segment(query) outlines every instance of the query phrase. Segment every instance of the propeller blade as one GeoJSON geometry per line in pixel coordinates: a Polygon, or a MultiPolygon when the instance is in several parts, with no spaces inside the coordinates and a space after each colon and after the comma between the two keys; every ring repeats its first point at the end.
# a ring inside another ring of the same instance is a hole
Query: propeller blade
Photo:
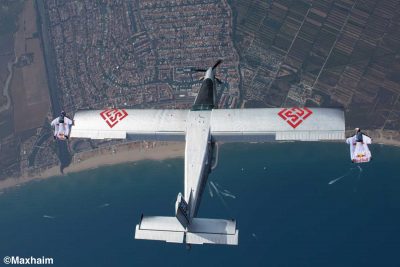
{"type": "Polygon", "coordinates": [[[206,72],[207,70],[206,69],[196,68],[192,68],[191,71],[196,72],[206,72]]]}
{"type": "Polygon", "coordinates": [[[214,65],[212,68],[213,70],[219,65],[223,62],[222,61],[220,58],[214,65]]]}
{"type": "Polygon", "coordinates": [[[198,80],[201,81],[205,80],[204,79],[204,77],[202,77],[198,80]]]}

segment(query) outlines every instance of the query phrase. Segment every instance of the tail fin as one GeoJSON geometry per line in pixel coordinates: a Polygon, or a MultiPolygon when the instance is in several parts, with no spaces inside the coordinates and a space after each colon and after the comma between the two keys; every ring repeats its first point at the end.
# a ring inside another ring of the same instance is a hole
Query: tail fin
{"type": "Polygon", "coordinates": [[[180,192],[177,197],[177,200],[175,206],[175,211],[176,217],[181,224],[183,228],[187,228],[187,227],[190,223],[190,211],[189,206],[180,192]]]}
{"type": "Polygon", "coordinates": [[[207,219],[201,218],[193,218],[190,224],[186,230],[175,217],[163,217],[156,216],[152,217],[142,217],[140,223],[136,226],[135,239],[157,240],[175,243],[198,244],[213,244],[238,245],[238,231],[236,228],[236,220],[207,219]]]}

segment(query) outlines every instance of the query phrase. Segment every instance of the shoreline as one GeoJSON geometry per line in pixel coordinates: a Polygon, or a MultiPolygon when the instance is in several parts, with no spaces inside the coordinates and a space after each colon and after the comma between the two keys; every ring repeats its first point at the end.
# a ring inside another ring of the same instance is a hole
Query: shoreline
{"type": "MultiPolygon", "coordinates": [[[[53,177],[68,175],[68,174],[95,169],[101,167],[110,166],[127,163],[137,162],[145,160],[163,160],[175,158],[184,158],[185,142],[150,142],[148,143],[127,143],[103,148],[92,151],[81,152],[74,155],[72,162],[68,167],[64,169],[64,173],[61,173],[59,165],[47,169],[38,174],[34,175],[25,174],[20,177],[11,177],[0,181],[0,193],[4,190],[20,186],[25,183],[47,179],[53,177]]],[[[367,131],[368,135],[373,138],[373,145],[385,145],[389,146],[400,147],[400,142],[393,138],[383,137],[382,133],[378,131],[367,131]]],[[[394,137],[397,137],[397,132],[394,137]]],[[[336,143],[341,142],[332,141],[336,143]]]]}
{"type": "Polygon", "coordinates": [[[381,144],[391,146],[400,147],[400,132],[391,130],[366,130],[366,134],[372,138],[372,144],[381,144]]]}
{"type": "Polygon", "coordinates": [[[11,177],[4,180],[0,181],[0,192],[5,189],[21,186],[23,184],[33,181],[37,181],[47,179],[53,177],[68,175],[69,174],[94,169],[101,167],[127,163],[137,162],[145,160],[161,160],[184,157],[184,152],[185,142],[179,143],[171,143],[165,144],[157,143],[157,145],[153,147],[143,147],[132,149],[126,144],[122,145],[116,149],[112,148],[105,148],[94,151],[79,153],[73,157],[73,161],[70,165],[64,169],[64,173],[61,173],[58,165],[45,170],[39,174],[31,176],[26,175],[16,178],[11,177]],[[82,156],[88,158],[81,160],[82,156]]]}

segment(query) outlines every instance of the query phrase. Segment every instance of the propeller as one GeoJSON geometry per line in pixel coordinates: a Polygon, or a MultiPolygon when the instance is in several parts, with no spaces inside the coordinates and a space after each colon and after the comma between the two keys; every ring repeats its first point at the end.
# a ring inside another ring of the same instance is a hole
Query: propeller
{"type": "Polygon", "coordinates": [[[214,65],[212,68],[213,70],[217,67],[222,63],[222,61],[220,58],[214,65]]]}
{"type": "MultiPolygon", "coordinates": [[[[219,59],[213,66],[212,68],[213,70],[217,68],[222,62],[222,59],[219,59]]],[[[215,77],[215,80],[220,84],[222,84],[222,81],[217,77],[215,77]]]]}
{"type": "MultiPolygon", "coordinates": [[[[207,72],[207,69],[201,68],[191,68],[191,71],[194,72],[207,72]]],[[[214,70],[222,63],[222,59],[219,59],[219,61],[218,59],[212,67],[212,70],[214,70]]],[[[220,84],[222,84],[222,81],[217,77],[215,77],[215,80],[220,84]]],[[[203,77],[202,76],[199,80],[201,81],[205,78],[203,77]]]]}
{"type": "Polygon", "coordinates": [[[192,68],[191,71],[196,72],[206,72],[207,70],[208,69],[196,68],[192,68]]]}
{"type": "MultiPolygon", "coordinates": [[[[206,72],[207,70],[208,69],[200,68],[192,68],[191,71],[196,72],[206,72]]],[[[222,60],[220,59],[213,65],[212,70],[213,70],[219,66],[222,62],[222,60]]]]}

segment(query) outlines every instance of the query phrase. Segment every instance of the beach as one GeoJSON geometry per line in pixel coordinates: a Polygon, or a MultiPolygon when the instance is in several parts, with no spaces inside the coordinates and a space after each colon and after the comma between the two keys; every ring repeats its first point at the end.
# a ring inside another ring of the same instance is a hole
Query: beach
{"type": "MultiPolygon", "coordinates": [[[[75,154],[72,161],[71,165],[64,169],[64,174],[73,173],[100,167],[144,160],[160,160],[183,157],[185,144],[184,142],[145,142],[138,146],[136,142],[131,142],[131,143],[94,150],[75,154]]],[[[60,171],[60,166],[55,166],[41,172],[40,174],[32,175],[24,175],[20,177],[10,178],[0,181],[0,190],[3,189],[21,185],[21,184],[35,180],[40,180],[56,176],[64,175],[60,171]]]]}
{"type": "Polygon", "coordinates": [[[365,132],[373,139],[373,143],[378,144],[382,144],[387,145],[400,147],[400,132],[396,131],[384,130],[386,131],[380,130],[372,130],[365,132]]]}
{"type": "MultiPolygon", "coordinates": [[[[162,160],[172,158],[184,157],[185,142],[130,142],[121,144],[83,152],[74,154],[71,165],[64,169],[64,174],[73,173],[105,166],[109,166],[119,164],[144,160],[162,160]]],[[[25,174],[20,177],[13,177],[0,181],[0,190],[20,185],[33,180],[39,180],[62,175],[59,166],[54,166],[50,168],[43,170],[36,174],[25,174]]],[[[373,144],[380,144],[400,147],[400,133],[395,131],[367,130],[364,132],[373,139],[373,144]]],[[[346,130],[346,136],[350,136],[354,134],[354,130],[346,130]]]]}

